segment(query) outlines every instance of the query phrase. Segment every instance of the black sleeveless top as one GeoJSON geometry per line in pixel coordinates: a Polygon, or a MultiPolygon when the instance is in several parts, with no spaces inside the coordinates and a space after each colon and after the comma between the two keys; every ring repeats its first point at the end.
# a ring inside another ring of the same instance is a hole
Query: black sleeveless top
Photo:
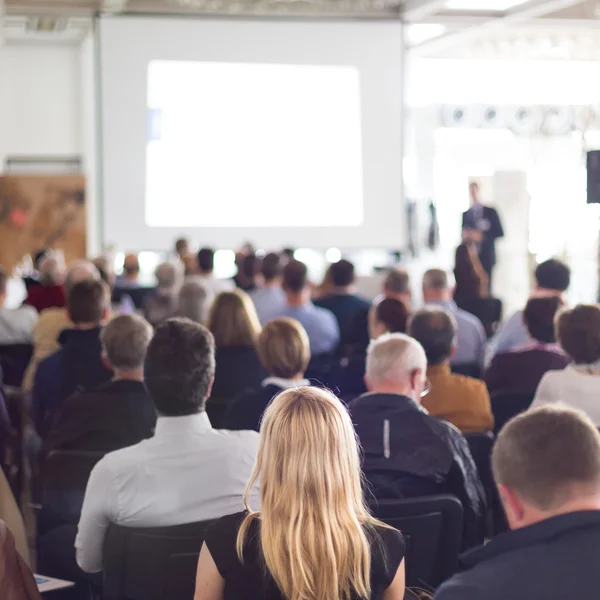
{"type": "MultiPolygon", "coordinates": [[[[237,533],[247,513],[236,513],[222,518],[209,528],[205,542],[221,575],[225,581],[224,600],[285,600],[277,585],[266,571],[260,554],[260,519],[253,520],[246,534],[244,554],[244,565],[239,561],[236,550],[237,533]]],[[[367,535],[371,545],[371,596],[369,600],[381,600],[385,591],[391,584],[405,553],[405,541],[398,530],[378,527],[374,531],[369,529],[367,535]]],[[[354,595],[352,600],[360,600],[354,595]]]]}

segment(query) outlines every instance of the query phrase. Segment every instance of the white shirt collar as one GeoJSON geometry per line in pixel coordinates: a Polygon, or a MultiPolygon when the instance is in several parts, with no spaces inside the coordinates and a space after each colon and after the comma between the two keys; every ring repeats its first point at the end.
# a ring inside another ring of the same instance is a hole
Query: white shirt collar
{"type": "Polygon", "coordinates": [[[307,379],[294,380],[271,376],[272,377],[268,377],[262,381],[262,387],[266,387],[270,385],[274,385],[282,389],[290,389],[303,386],[309,386],[311,382],[307,379]]]}
{"type": "Polygon", "coordinates": [[[155,436],[172,435],[179,435],[185,432],[198,433],[204,433],[212,429],[212,425],[206,412],[201,412],[196,414],[176,417],[162,416],[158,418],[155,432],[155,436]]]}

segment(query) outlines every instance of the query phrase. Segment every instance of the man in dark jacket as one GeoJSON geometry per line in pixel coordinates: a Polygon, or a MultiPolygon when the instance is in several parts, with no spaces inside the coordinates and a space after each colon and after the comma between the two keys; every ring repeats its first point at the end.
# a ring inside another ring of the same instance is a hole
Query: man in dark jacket
{"type": "Polygon", "coordinates": [[[503,428],[494,447],[492,463],[494,474],[511,531],[494,538],[490,543],[463,556],[463,564],[468,570],[452,578],[437,591],[436,600],[596,600],[600,595],[600,572],[597,555],[600,544],[600,435],[591,421],[582,413],[563,407],[545,407],[520,415],[503,428]]]}
{"type": "Polygon", "coordinates": [[[483,542],[485,507],[484,494],[477,470],[465,439],[457,428],[445,421],[430,416],[420,403],[420,398],[427,393],[426,367],[427,363],[425,352],[417,341],[404,334],[386,334],[373,341],[368,350],[365,380],[369,393],[362,395],[349,406],[364,453],[363,469],[375,499],[389,499],[449,493],[455,495],[462,503],[465,517],[463,547],[468,548],[483,542]]]}
{"type": "Polygon", "coordinates": [[[67,307],[70,318],[74,325],[72,329],[64,330],[59,337],[60,349],[40,363],[36,372],[32,394],[32,411],[35,427],[42,438],[46,435],[53,417],[63,401],[78,389],[91,389],[110,379],[113,373],[102,363],[100,337],[101,327],[108,315],[109,297],[108,289],[102,281],[86,280],[75,284],[68,292],[67,307]]]}
{"type": "Polygon", "coordinates": [[[122,315],[111,320],[101,333],[102,357],[106,366],[114,372],[114,379],[90,391],[78,391],[64,401],[57,413],[44,444],[45,453],[55,450],[82,450],[106,453],[139,443],[144,439],[152,437],[156,423],[156,411],[143,383],[143,364],[147,348],[153,333],[152,327],[145,319],[136,315],[122,315]]]}

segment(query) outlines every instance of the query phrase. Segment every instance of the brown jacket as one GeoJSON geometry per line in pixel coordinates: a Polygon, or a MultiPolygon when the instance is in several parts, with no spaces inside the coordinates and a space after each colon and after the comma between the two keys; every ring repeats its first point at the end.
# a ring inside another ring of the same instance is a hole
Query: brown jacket
{"type": "Polygon", "coordinates": [[[41,600],[33,575],[23,559],[16,550],[14,537],[4,522],[0,520],[0,598],[3,600],[41,600]]]}
{"type": "Polygon", "coordinates": [[[484,382],[480,380],[451,373],[450,365],[430,365],[427,370],[427,375],[431,383],[431,390],[422,400],[422,405],[431,415],[445,420],[453,424],[464,433],[492,430],[494,425],[489,394],[484,382]]]}

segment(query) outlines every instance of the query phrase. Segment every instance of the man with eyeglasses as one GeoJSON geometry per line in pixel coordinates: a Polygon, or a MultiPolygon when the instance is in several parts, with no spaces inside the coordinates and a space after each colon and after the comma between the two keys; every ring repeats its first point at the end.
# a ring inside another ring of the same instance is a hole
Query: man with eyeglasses
{"type": "Polygon", "coordinates": [[[396,333],[383,335],[371,342],[367,354],[365,381],[368,392],[352,402],[349,407],[363,451],[363,470],[375,499],[396,499],[449,493],[454,495],[461,501],[464,511],[464,525],[463,546],[466,550],[483,542],[485,512],[485,497],[476,467],[465,439],[458,429],[449,423],[430,415],[420,402],[429,391],[430,385],[427,379],[427,359],[423,347],[415,340],[407,335],[396,333]]]}

